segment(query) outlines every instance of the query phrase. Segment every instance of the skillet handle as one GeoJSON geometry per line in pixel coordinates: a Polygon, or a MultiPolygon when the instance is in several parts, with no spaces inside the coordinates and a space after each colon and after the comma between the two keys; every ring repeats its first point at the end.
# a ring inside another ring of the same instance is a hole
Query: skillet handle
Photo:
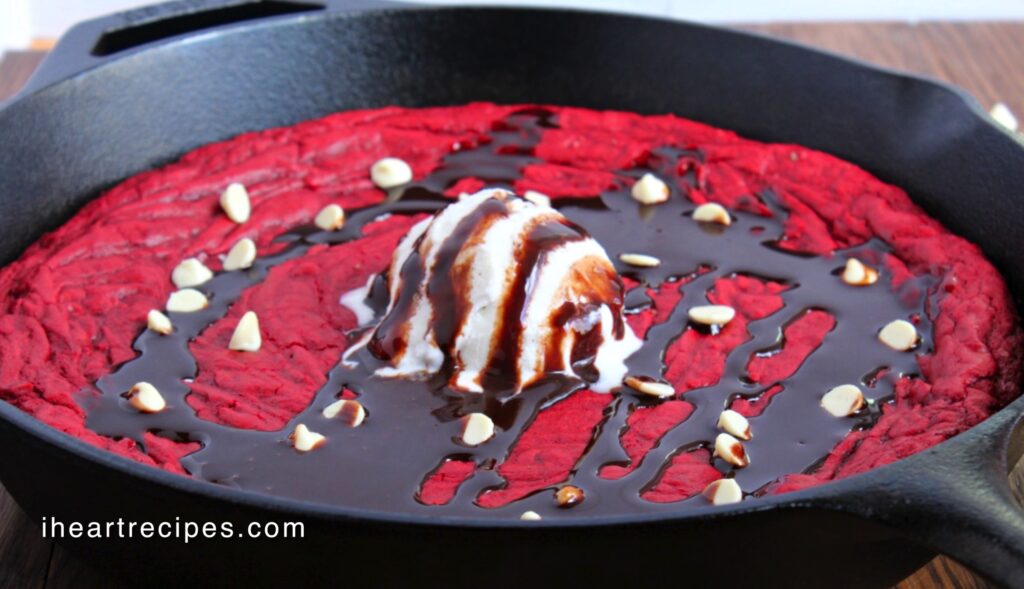
{"type": "Polygon", "coordinates": [[[1024,587],[1024,509],[1011,491],[1007,472],[1020,456],[1024,443],[1019,430],[1021,410],[1024,406],[1024,398],[1019,400],[973,429],[934,449],[904,460],[898,478],[882,487],[880,496],[851,498],[856,510],[867,518],[882,521],[961,563],[998,585],[1009,588],[1024,587]]]}
{"type": "Polygon", "coordinates": [[[74,76],[138,49],[203,31],[226,27],[248,21],[290,15],[330,12],[356,12],[389,8],[401,8],[409,5],[387,0],[175,0],[84,21],[68,30],[26,83],[19,95],[25,95],[74,76]]]}
{"type": "Polygon", "coordinates": [[[943,501],[935,501],[926,515],[933,518],[933,523],[919,525],[926,526],[926,541],[937,549],[1002,587],[1012,588],[1024,586],[1024,512],[1008,486],[1006,471],[991,466],[990,471],[975,481],[967,483],[961,477],[951,477],[952,472],[939,473],[931,481],[934,495],[945,495],[945,490],[958,489],[943,501]]]}

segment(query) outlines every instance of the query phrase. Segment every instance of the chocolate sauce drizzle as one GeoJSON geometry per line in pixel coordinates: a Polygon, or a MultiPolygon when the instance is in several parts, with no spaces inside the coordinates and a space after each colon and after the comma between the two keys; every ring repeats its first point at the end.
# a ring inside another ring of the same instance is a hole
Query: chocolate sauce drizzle
{"type": "MultiPolygon", "coordinates": [[[[564,483],[583,488],[587,499],[570,510],[557,508],[551,487],[499,508],[484,508],[475,503],[480,494],[506,484],[496,470],[540,411],[586,386],[582,381],[554,374],[520,393],[496,379],[482,395],[450,390],[444,371],[424,382],[374,377],[381,362],[365,348],[352,355],[357,367],[335,366],[309,406],[277,431],[240,430],[199,419],[185,400],[198,369],[188,343],[221,317],[246,288],[259,284],[274,266],[303,255],[313,243],[339,244],[360,238],[363,227],[382,215],[433,212],[452,201],[441,194],[462,177],[477,177],[492,186],[511,187],[525,166],[537,161],[532,152],[544,129],[558,126],[550,112],[532,108],[511,115],[494,128],[488,143],[451,153],[428,178],[391,191],[383,204],[349,212],[344,229],[332,233],[301,226],[281,236],[285,249],[260,259],[248,270],[220,273],[199,288],[210,297],[210,307],[196,313],[169,313],[176,330],[166,337],[144,330],[133,344],[139,355],[96,383],[101,395],[82,395],[89,429],[100,434],[142,443],[147,432],[175,440],[200,442],[202,448],[182,459],[182,466],[196,478],[245,490],[379,512],[402,512],[476,518],[515,518],[530,509],[547,518],[581,517],[592,514],[665,512],[708,505],[701,496],[663,505],[641,499],[641,494],[655,484],[676,454],[713,446],[719,413],[738,397],[755,398],[776,384],[784,387],[751,422],[753,439],[744,444],[752,464],[739,470],[716,458],[713,465],[754,497],[784,474],[812,471],[851,430],[871,427],[901,377],[917,377],[916,353],[931,350],[931,325],[924,308],[935,283],[927,277],[912,278],[895,289],[886,271],[872,287],[857,288],[844,284],[835,274],[851,256],[879,268],[889,248],[877,239],[823,258],[792,253],[779,247],[786,213],[770,190],[756,196],[772,211],[769,217],[734,211],[731,227],[709,226],[687,218],[695,207],[675,185],[693,180],[677,173],[679,158],[699,157],[699,153],[672,148],[655,149],[641,168],[619,172],[616,186],[596,199],[560,199],[555,204],[569,220],[587,230],[606,250],[620,273],[642,282],[626,296],[627,314],[651,304],[645,288],[680,288],[684,296],[667,320],[650,328],[642,349],[628,359],[630,374],[662,377],[665,350],[688,329],[687,308],[704,302],[716,279],[746,275],[785,284],[783,309],[748,325],[750,339],[728,354],[724,374],[717,384],[687,392],[683,398],[695,407],[689,418],[668,432],[629,474],[615,481],[598,476],[603,465],[630,463],[619,441],[632,411],[658,402],[625,388],[616,393],[589,446],[564,483]],[[765,386],[753,383],[745,374],[750,357],[779,350],[784,327],[813,308],[833,314],[836,326],[789,379],[765,386]],[[417,499],[422,482],[447,459],[473,460],[478,467],[446,505],[426,505],[417,499]],[[872,402],[852,418],[834,418],[818,405],[822,393],[845,382],[859,384],[872,402]],[[897,353],[876,341],[877,330],[893,319],[915,317],[922,341],[914,352],[897,353]],[[668,182],[673,194],[668,202],[654,207],[642,206],[629,196],[628,181],[650,170],[668,182]],[[320,414],[345,389],[357,394],[369,417],[356,429],[320,414]],[[142,379],[157,386],[169,407],[158,414],[140,414],[130,407],[122,394],[142,379]],[[496,437],[476,448],[459,443],[462,415],[484,412],[496,423],[496,437]],[[296,452],[287,438],[299,422],[328,437],[325,445],[309,453],[296,452]],[[663,262],[656,268],[636,268],[617,263],[619,253],[653,254],[663,262]]],[[[381,316],[385,286],[379,278],[371,290],[370,303],[381,316]]]]}
{"type": "Polygon", "coordinates": [[[432,225],[442,219],[443,212],[414,239],[411,233],[397,249],[409,254],[395,259],[385,272],[395,298],[367,338],[367,347],[377,359],[400,366],[402,354],[408,351],[412,338],[427,338],[447,364],[440,369],[451,375],[451,387],[473,393],[469,387],[500,388],[511,383],[520,389],[550,372],[580,373],[573,371],[575,365],[591,374],[599,372],[593,364],[606,330],[616,339],[624,337],[623,286],[611,264],[605,257],[588,259],[585,268],[579,263],[557,279],[572,281],[572,296],[556,309],[547,310],[549,323],[538,328],[551,330],[551,340],[545,343],[543,357],[526,359],[531,369],[521,367],[531,282],[539,279],[549,254],[565,246],[585,241],[594,244],[585,231],[549,209],[517,208],[526,202],[501,189],[482,192],[483,200],[456,223],[448,236],[434,245],[437,249],[425,255],[421,248],[430,235],[432,225]],[[494,335],[493,340],[465,343],[461,338],[483,335],[470,332],[477,329],[479,308],[473,305],[471,284],[476,261],[458,263],[464,251],[469,251],[488,239],[487,232],[511,216],[524,210],[534,215],[515,238],[500,245],[513,248],[508,273],[508,298],[500,312],[489,318],[487,335],[494,335]],[[489,352],[487,360],[467,368],[459,350],[472,345],[484,346],[489,352]],[[430,315],[430,333],[417,333],[410,326],[421,303],[425,303],[430,315]],[[599,314],[605,305],[610,311],[610,324],[604,330],[599,314]],[[585,333],[579,333],[570,326],[579,321],[592,322],[585,333]],[[563,358],[564,343],[571,343],[570,354],[563,358]],[[470,375],[460,385],[460,375],[470,375]]]}

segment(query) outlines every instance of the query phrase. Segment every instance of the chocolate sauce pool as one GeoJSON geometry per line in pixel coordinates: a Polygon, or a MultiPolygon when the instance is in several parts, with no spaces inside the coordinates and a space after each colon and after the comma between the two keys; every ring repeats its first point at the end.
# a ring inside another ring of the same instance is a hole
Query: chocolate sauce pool
{"type": "MultiPolygon", "coordinates": [[[[645,288],[680,288],[684,297],[666,321],[650,328],[642,348],[628,360],[629,374],[661,378],[665,349],[688,328],[687,308],[707,302],[707,294],[718,278],[746,275],[785,284],[782,310],[748,324],[750,339],[730,352],[719,383],[685,393],[683,398],[695,407],[689,418],[669,431],[629,474],[614,481],[597,476],[602,466],[630,462],[619,442],[629,416],[638,407],[661,402],[625,388],[615,394],[587,449],[565,482],[585,490],[586,500],[568,510],[556,505],[553,486],[499,508],[482,508],[474,502],[479,495],[506,483],[496,470],[540,410],[585,387],[583,382],[554,374],[518,394],[493,378],[484,394],[462,393],[448,388],[444,370],[428,382],[373,377],[381,362],[364,348],[351,357],[357,367],[335,366],[309,406],[276,432],[240,430],[199,419],[185,400],[198,369],[187,344],[224,315],[244,289],[260,283],[274,266],[303,255],[313,243],[338,244],[358,239],[364,226],[383,215],[435,212],[451,201],[441,193],[464,176],[478,177],[492,186],[510,187],[528,163],[544,129],[558,126],[549,112],[532,108],[512,115],[494,128],[489,143],[450,154],[430,177],[390,192],[385,203],[348,213],[346,226],[333,233],[302,226],[278,238],[288,244],[281,252],[258,259],[250,270],[222,272],[198,288],[210,297],[210,307],[195,313],[168,313],[177,330],[165,337],[144,329],[133,344],[139,355],[96,383],[101,395],[82,396],[89,428],[102,435],[131,438],[143,446],[146,432],[181,441],[198,441],[202,448],[182,459],[182,466],[195,478],[250,491],[376,511],[511,519],[530,509],[549,519],[611,514],[666,512],[709,505],[700,495],[675,503],[651,503],[640,496],[657,481],[677,453],[713,447],[719,413],[738,397],[754,398],[777,384],[784,387],[751,422],[753,439],[744,444],[752,463],[741,470],[715,458],[714,467],[737,480],[750,501],[785,474],[812,471],[851,430],[871,427],[900,377],[917,377],[916,353],[931,350],[931,326],[924,308],[933,284],[928,277],[912,278],[895,290],[884,269],[877,284],[862,289],[844,284],[836,274],[851,256],[878,267],[889,248],[876,240],[820,258],[780,250],[785,212],[770,192],[757,195],[772,211],[770,218],[734,211],[731,227],[701,225],[688,218],[694,206],[675,186],[693,179],[677,174],[679,159],[701,154],[669,148],[654,150],[644,167],[618,173],[617,186],[594,199],[556,201],[556,206],[570,220],[587,230],[607,251],[619,272],[642,282],[626,296],[627,314],[651,304],[645,288]],[[834,328],[789,379],[766,386],[752,383],[745,373],[750,357],[778,352],[784,327],[812,309],[824,310],[836,319],[834,328]],[[478,467],[447,505],[425,505],[416,498],[423,481],[448,459],[473,460],[478,467]],[[858,383],[872,402],[852,418],[835,418],[818,406],[821,395],[836,385],[858,383]],[[922,341],[914,352],[899,353],[877,342],[877,331],[894,319],[915,317],[922,341]],[[627,179],[652,171],[666,181],[674,192],[668,203],[644,207],[630,197],[627,179]],[[136,381],[150,381],[167,399],[166,411],[142,415],[129,406],[123,395],[136,381]],[[345,390],[356,394],[369,416],[355,429],[320,413],[345,390]],[[475,448],[460,444],[462,415],[484,412],[496,423],[496,437],[475,448]],[[326,436],[328,442],[311,452],[296,452],[287,438],[299,422],[326,436]],[[663,262],[656,268],[634,268],[618,262],[619,253],[653,254],[663,262]]],[[[382,281],[378,279],[370,297],[380,317],[382,281]]]]}

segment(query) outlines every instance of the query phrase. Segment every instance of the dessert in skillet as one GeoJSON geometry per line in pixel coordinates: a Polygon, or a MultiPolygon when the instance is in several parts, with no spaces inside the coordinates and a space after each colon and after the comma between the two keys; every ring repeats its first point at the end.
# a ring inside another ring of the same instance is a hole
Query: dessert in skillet
{"type": "Polygon", "coordinates": [[[0,396],[46,423],[99,447],[172,472],[252,491],[378,511],[532,519],[662,511],[747,501],[867,471],[922,450],[971,427],[1018,395],[1021,341],[1011,301],[1000,277],[975,246],[952,234],[911,203],[905,193],[834,157],[794,145],[764,144],[681,118],[563,108],[472,104],[457,108],[356,110],[195,149],[172,165],[134,177],[104,194],[0,272],[0,396]]]}

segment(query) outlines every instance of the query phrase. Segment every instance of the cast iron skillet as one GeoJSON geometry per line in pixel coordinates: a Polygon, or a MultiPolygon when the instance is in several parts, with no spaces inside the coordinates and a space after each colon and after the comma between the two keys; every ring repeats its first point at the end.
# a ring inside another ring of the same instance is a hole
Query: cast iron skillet
{"type": "MultiPolygon", "coordinates": [[[[343,109],[378,106],[458,104],[476,100],[550,103],[653,113],[673,112],[766,140],[796,142],[842,156],[909,190],[918,202],[956,232],[978,243],[1004,273],[1018,301],[1024,293],[1024,145],[990,123],[974,101],[956,89],[765,38],[702,26],[586,12],[513,9],[414,8],[370,2],[232,3],[188,0],[83,23],[66,36],[21,95],[0,109],[0,219],[0,263],[10,262],[31,242],[69,217],[81,204],[127,176],[168,161],[194,147],[253,129],[284,125],[343,109]]],[[[1015,432],[1024,409],[1022,398],[975,428],[933,449],[872,472],[808,491],[666,517],[606,517],[579,522],[489,522],[374,514],[234,491],[145,467],[76,441],[0,402],[0,478],[34,520],[47,516],[69,521],[200,521],[303,520],[307,527],[304,541],[64,541],[69,546],[124,571],[174,573],[176,581],[281,582],[484,585],[672,582],[721,585],[884,586],[899,580],[941,550],[1004,586],[1024,586],[1024,518],[1007,485],[1007,471],[1023,450],[1015,432]]]]}

